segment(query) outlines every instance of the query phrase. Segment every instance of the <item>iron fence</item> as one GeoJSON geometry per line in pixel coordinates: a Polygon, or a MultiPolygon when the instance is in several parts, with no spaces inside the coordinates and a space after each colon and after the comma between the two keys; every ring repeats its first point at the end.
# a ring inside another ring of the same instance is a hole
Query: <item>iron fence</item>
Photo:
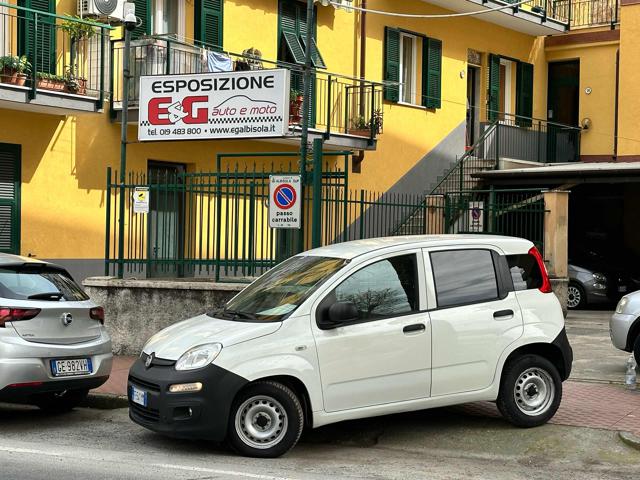
{"type": "MultiPolygon", "coordinates": [[[[365,80],[351,78],[316,70],[313,79],[310,127],[325,134],[325,138],[336,133],[354,135],[374,139],[382,132],[383,126],[382,103],[383,105],[382,84],[365,80]]],[[[207,47],[193,45],[165,36],[152,36],[131,42],[130,54],[130,69],[132,79],[129,90],[129,108],[137,108],[140,96],[139,87],[140,76],[207,73],[209,69],[206,59],[207,47]]],[[[264,69],[285,68],[291,71],[291,83],[289,123],[292,129],[300,128],[302,107],[302,66],[278,61],[272,61],[250,54],[238,54],[224,51],[236,68],[264,69]]],[[[125,53],[123,40],[112,41],[111,60],[113,74],[111,80],[113,93],[111,107],[113,113],[122,109],[123,89],[121,75],[123,60],[125,53]]]]}
{"type": "Polygon", "coordinates": [[[106,86],[105,75],[107,71],[109,34],[112,27],[91,21],[49,13],[10,4],[0,3],[0,83],[14,87],[29,88],[31,98],[35,98],[40,90],[45,90],[94,97],[100,107],[106,95],[106,86]]]}
{"type": "Polygon", "coordinates": [[[620,0],[557,0],[553,2],[552,10],[556,16],[567,19],[571,29],[584,27],[605,26],[610,24],[612,28],[620,21],[620,0]]]}

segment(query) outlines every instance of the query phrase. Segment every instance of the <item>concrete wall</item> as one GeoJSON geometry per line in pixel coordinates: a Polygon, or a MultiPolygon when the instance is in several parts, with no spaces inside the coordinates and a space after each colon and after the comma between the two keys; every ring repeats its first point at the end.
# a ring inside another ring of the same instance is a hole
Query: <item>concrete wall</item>
{"type": "Polygon", "coordinates": [[[206,282],[132,280],[119,280],[108,277],[95,277],[86,279],[83,283],[86,291],[97,304],[104,306],[106,316],[105,325],[112,339],[114,353],[120,355],[138,355],[147,339],[160,330],[180,321],[206,312],[211,309],[220,307],[244,288],[246,284],[222,284],[206,282]]]}

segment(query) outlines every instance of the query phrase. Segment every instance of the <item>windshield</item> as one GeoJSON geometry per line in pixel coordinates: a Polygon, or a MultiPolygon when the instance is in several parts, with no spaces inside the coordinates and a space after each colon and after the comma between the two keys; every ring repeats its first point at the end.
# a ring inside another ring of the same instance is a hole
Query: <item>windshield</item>
{"type": "Polygon", "coordinates": [[[90,299],[79,286],[63,271],[46,267],[5,266],[0,269],[0,294],[3,298],[57,301],[61,300],[72,301],[82,301],[90,299]]]}
{"type": "Polygon", "coordinates": [[[286,318],[325,281],[348,262],[343,259],[337,258],[310,256],[297,256],[291,258],[272,269],[248,287],[226,305],[224,309],[218,310],[208,313],[209,316],[240,321],[280,321],[286,318]]]}

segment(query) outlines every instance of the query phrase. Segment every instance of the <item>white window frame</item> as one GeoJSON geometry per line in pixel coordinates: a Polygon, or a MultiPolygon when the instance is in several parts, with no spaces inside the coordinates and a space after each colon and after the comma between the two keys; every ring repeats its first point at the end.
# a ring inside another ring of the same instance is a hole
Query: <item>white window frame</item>
{"type": "Polygon", "coordinates": [[[514,115],[513,106],[514,95],[512,81],[513,70],[514,61],[500,58],[500,63],[505,66],[505,88],[503,93],[504,103],[504,122],[509,123],[509,118],[513,118],[514,115]]]}
{"type": "Polygon", "coordinates": [[[153,12],[152,14],[153,18],[153,29],[152,33],[155,35],[166,35],[173,34],[180,40],[185,40],[185,25],[186,21],[185,0],[177,0],[178,10],[178,17],[177,22],[178,28],[178,32],[167,32],[157,33],[162,31],[163,25],[163,1],[156,2],[154,0],[151,5],[153,12]]]}
{"type": "Polygon", "coordinates": [[[400,52],[399,56],[400,58],[399,67],[400,71],[399,100],[399,104],[416,105],[416,96],[417,68],[418,64],[417,59],[417,36],[401,32],[400,32],[400,52]],[[412,85],[415,91],[411,92],[411,101],[409,102],[404,101],[405,88],[404,73],[404,37],[411,39],[412,45],[412,60],[413,64],[412,75],[412,85]]]}
{"type": "Polygon", "coordinates": [[[0,7],[0,56],[10,55],[11,42],[10,44],[11,37],[10,35],[11,25],[10,26],[11,19],[7,7],[0,7]]]}

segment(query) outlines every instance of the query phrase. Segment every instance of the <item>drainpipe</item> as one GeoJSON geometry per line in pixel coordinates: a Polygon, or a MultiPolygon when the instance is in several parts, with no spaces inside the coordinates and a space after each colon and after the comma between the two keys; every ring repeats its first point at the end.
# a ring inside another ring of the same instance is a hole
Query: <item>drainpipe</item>
{"type": "Polygon", "coordinates": [[[619,122],[618,113],[619,115],[619,89],[620,67],[620,49],[618,49],[616,53],[616,69],[615,92],[615,99],[614,103],[615,107],[614,114],[614,142],[613,157],[614,161],[617,161],[618,153],[618,144],[619,122]]]}
{"type": "MultiPolygon", "coordinates": [[[[364,117],[365,113],[365,100],[366,98],[364,86],[365,86],[364,80],[366,76],[366,24],[366,11],[360,11],[360,62],[359,73],[362,81],[360,87],[360,107],[359,115],[364,117]]],[[[355,173],[360,173],[361,169],[361,163],[364,158],[364,151],[360,150],[357,156],[352,158],[352,171],[355,173]]],[[[367,0],[361,0],[360,6],[363,10],[367,8],[367,0]]],[[[371,100],[373,103],[375,99],[374,91],[372,85],[371,100]]]]}

